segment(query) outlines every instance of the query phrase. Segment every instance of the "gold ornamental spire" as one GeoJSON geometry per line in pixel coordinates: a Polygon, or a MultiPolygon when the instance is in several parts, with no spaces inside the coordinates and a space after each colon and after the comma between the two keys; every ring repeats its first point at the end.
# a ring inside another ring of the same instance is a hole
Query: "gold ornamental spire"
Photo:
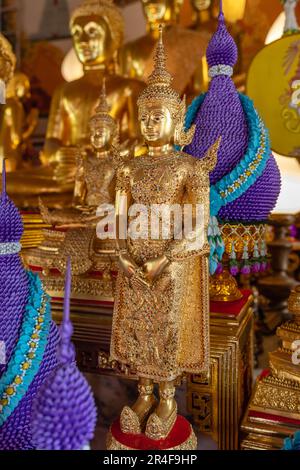
{"type": "Polygon", "coordinates": [[[161,105],[166,105],[172,113],[174,117],[177,117],[179,111],[182,104],[180,96],[177,91],[172,88],[171,85],[173,79],[166,67],[166,57],[163,39],[163,28],[160,24],[159,29],[159,37],[154,58],[154,69],[148,79],[147,86],[138,99],[138,106],[140,111],[142,111],[143,107],[154,103],[158,103],[161,105]]]}
{"type": "Polygon", "coordinates": [[[148,84],[151,85],[170,86],[173,80],[171,74],[167,71],[166,64],[166,56],[165,49],[163,41],[163,26],[159,24],[159,38],[155,54],[154,61],[154,69],[152,73],[148,79],[148,84]]]}

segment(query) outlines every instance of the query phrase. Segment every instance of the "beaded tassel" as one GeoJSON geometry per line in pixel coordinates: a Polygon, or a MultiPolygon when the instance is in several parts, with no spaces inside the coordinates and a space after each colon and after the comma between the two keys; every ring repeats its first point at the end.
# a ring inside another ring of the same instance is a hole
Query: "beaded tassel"
{"type": "Polygon", "coordinates": [[[260,272],[261,268],[260,257],[260,255],[258,247],[258,243],[256,242],[254,246],[253,257],[252,261],[252,265],[251,269],[252,273],[256,274],[260,272]]]}
{"type": "Polygon", "coordinates": [[[235,244],[233,241],[232,243],[230,257],[229,263],[229,267],[231,275],[236,276],[239,272],[239,267],[236,255],[235,248],[235,244]]]}
{"type": "Polygon", "coordinates": [[[242,261],[241,274],[248,275],[251,273],[251,264],[249,260],[248,247],[247,241],[246,243],[245,241],[244,248],[242,257],[242,261]]]}

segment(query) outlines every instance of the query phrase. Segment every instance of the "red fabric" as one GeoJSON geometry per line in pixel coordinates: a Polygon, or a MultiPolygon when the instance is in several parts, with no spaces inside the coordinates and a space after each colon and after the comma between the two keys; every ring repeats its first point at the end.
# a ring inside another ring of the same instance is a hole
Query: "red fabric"
{"type": "Polygon", "coordinates": [[[265,369],[265,371],[264,369],[260,375],[259,374],[258,380],[261,380],[269,376],[270,375],[270,371],[269,369],[265,369]]]}
{"type": "Polygon", "coordinates": [[[182,416],[178,416],[175,424],[172,430],[169,435],[166,439],[157,441],[150,439],[143,434],[138,435],[130,434],[123,434],[120,428],[120,423],[119,419],[113,423],[111,430],[112,435],[118,442],[127,447],[138,450],[164,450],[171,449],[178,446],[182,444],[188,440],[191,434],[191,426],[189,422],[182,416]]]}
{"type": "Polygon", "coordinates": [[[278,422],[288,424],[290,424],[298,428],[300,427],[300,420],[292,419],[293,418],[284,417],[267,413],[251,410],[249,412],[249,417],[258,418],[274,422],[278,422]]]}
{"type": "Polygon", "coordinates": [[[216,314],[221,313],[219,314],[237,317],[240,313],[243,307],[244,307],[252,293],[250,290],[242,290],[243,297],[239,300],[231,302],[217,302],[211,301],[210,304],[210,312],[216,314]]]}

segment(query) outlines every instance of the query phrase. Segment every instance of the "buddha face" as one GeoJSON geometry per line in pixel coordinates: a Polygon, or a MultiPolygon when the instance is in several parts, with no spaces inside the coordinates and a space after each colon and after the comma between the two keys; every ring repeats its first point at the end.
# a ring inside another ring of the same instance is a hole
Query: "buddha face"
{"type": "Polygon", "coordinates": [[[90,15],[92,16],[79,17],[74,21],[71,27],[71,32],[75,49],[80,62],[85,65],[90,65],[104,62],[113,55],[112,46],[112,39],[110,29],[105,21],[102,17],[95,15],[90,15]]]}
{"type": "Polygon", "coordinates": [[[165,106],[157,104],[158,105],[153,104],[148,106],[143,109],[140,116],[141,126],[141,132],[146,142],[151,146],[156,147],[165,145],[171,143],[174,137],[176,122],[169,109],[165,106]]]}
{"type": "Polygon", "coordinates": [[[177,18],[180,12],[181,8],[183,4],[183,0],[142,0],[144,14],[148,22],[153,24],[174,22],[177,18]]]}
{"type": "Polygon", "coordinates": [[[107,124],[104,122],[100,124],[91,128],[91,134],[90,138],[91,144],[96,151],[100,152],[109,150],[113,144],[114,134],[112,127],[107,124]]]}
{"type": "Polygon", "coordinates": [[[202,11],[208,9],[211,5],[211,0],[191,0],[191,3],[194,10],[198,11],[202,11]]]}

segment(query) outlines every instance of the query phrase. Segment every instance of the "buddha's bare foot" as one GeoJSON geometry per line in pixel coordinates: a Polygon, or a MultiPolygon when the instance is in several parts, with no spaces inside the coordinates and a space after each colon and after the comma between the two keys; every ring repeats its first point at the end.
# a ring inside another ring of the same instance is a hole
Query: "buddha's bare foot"
{"type": "Polygon", "coordinates": [[[146,427],[146,436],[154,440],[159,440],[164,439],[168,436],[174,425],[176,421],[177,417],[177,404],[174,397],[175,395],[175,388],[173,382],[171,383],[166,383],[160,384],[160,402],[155,411],[149,418],[146,427]]]}
{"type": "Polygon", "coordinates": [[[153,410],[156,404],[156,399],[153,393],[153,383],[140,383],[138,387],[139,392],[139,396],[135,404],[131,407],[125,406],[121,414],[120,423],[122,432],[128,434],[140,434],[142,433],[148,418],[150,414],[153,410]]]}

